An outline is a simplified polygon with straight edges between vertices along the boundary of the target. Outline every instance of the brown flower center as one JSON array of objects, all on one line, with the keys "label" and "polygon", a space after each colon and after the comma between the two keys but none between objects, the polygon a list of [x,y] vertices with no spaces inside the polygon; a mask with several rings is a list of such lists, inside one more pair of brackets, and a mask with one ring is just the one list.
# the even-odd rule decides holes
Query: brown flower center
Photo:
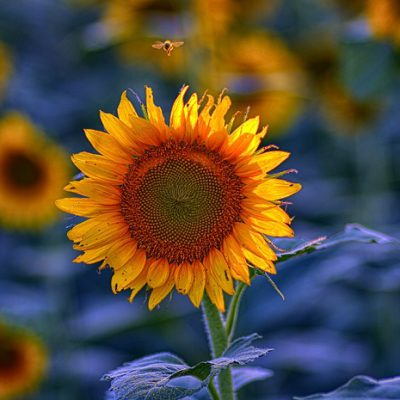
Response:
[{"label": "brown flower center", "polygon": [[23,364],[24,360],[23,348],[16,342],[0,334],[0,341],[1,339],[0,348],[0,379],[15,374],[19,373],[21,368],[21,364]]},{"label": "brown flower center", "polygon": [[121,210],[129,226],[131,235],[138,243],[138,248],[144,248],[148,257],[165,258],[172,263],[192,262],[203,259],[213,247],[220,247],[225,237],[230,234],[234,222],[239,220],[242,182],[234,172],[233,165],[226,161],[216,152],[208,150],[205,146],[196,143],[190,144],[170,140],[163,144],[148,150],[131,165],[122,186],[122,195]]},{"label": "brown flower center", "polygon": [[36,188],[42,183],[45,175],[42,167],[38,161],[21,152],[12,152],[5,157],[2,163],[2,174],[8,185],[18,190],[28,190]]}]

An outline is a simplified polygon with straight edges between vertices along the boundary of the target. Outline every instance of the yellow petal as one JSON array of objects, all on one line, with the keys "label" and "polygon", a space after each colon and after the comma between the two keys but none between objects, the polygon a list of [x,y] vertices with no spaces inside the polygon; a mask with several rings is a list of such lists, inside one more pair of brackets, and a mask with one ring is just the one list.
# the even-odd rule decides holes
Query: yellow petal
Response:
[{"label": "yellow petal", "polygon": [[103,213],[111,212],[115,211],[115,206],[109,206],[101,205],[91,199],[87,198],[65,198],[56,200],[55,205],[62,211],[79,216],[86,217],[93,217]]},{"label": "yellow petal", "polygon": [[232,276],[233,278],[242,282],[248,285],[252,284],[251,283],[249,269],[247,265],[247,263],[235,263],[231,265],[231,270]]},{"label": "yellow petal", "polygon": [[138,120],[133,115],[130,119],[131,121],[131,126],[126,125],[126,124],[111,114],[100,111],[100,117],[104,127],[118,142],[123,148],[127,149],[134,154],[140,154],[139,150],[140,146],[135,139],[131,127],[133,125],[133,119]]},{"label": "yellow petal", "polygon": [[205,288],[208,295],[211,301],[217,308],[220,312],[224,312],[225,311],[225,307],[223,293],[221,287],[217,284],[212,275],[208,270],[206,273],[206,281]]},{"label": "yellow petal", "polygon": [[122,267],[118,269],[114,270],[114,274],[111,281],[111,286],[114,293],[128,288],[133,281],[140,275],[143,270],[146,263],[146,255],[143,249],[138,249],[135,253],[133,257]]},{"label": "yellow petal", "polygon": [[193,133],[198,121],[198,111],[199,107],[197,94],[193,93],[184,108],[186,127],[185,132],[186,130],[186,138],[191,141],[193,137]]},{"label": "yellow petal", "polygon": [[247,224],[251,226],[255,230],[266,235],[276,237],[294,237],[294,232],[290,227],[283,223],[275,221],[270,221],[257,219],[252,217],[247,218],[243,216],[243,218]]},{"label": "yellow petal", "polygon": [[225,239],[222,250],[228,262],[233,278],[241,281],[249,285],[250,285],[250,280],[249,271],[247,265],[246,260],[242,253],[239,245],[231,234]]},{"label": "yellow petal", "polygon": [[154,102],[153,93],[151,88],[146,86],[146,106],[149,119],[163,134],[164,141],[167,137],[167,132],[168,130],[166,126],[165,121],[161,107],[155,105]]},{"label": "yellow petal", "polygon": [[85,178],[79,181],[72,181],[63,189],[69,192],[78,194],[84,196],[89,197],[96,201],[100,204],[111,205],[115,205],[120,203],[121,194],[120,193],[120,189],[115,186],[109,185],[104,185],[92,179]]},{"label": "yellow petal", "polygon": [[163,135],[160,132],[152,123],[142,118],[133,118],[133,123],[131,128],[132,134],[136,143],[143,149],[143,145],[153,146],[157,146],[161,143]]},{"label": "yellow petal", "polygon": [[276,200],[288,197],[298,192],[302,187],[300,184],[291,182],[285,180],[279,179],[268,179],[262,183],[257,185],[253,192],[257,195],[267,200]]},{"label": "yellow petal", "polygon": [[272,261],[258,256],[246,249],[244,247],[242,250],[243,254],[250,263],[257,268],[262,270],[271,274],[276,274],[276,270],[274,265]]},{"label": "yellow petal", "polygon": [[145,285],[147,280],[147,272],[145,268],[144,268],[137,278],[134,279],[129,285],[129,289],[132,289],[131,296],[130,294],[129,301],[131,302],[133,301],[135,297],[139,292]]},{"label": "yellow petal", "polygon": [[126,174],[127,169],[126,165],[118,164],[114,161],[112,161],[100,155],[97,155],[85,152],[80,152],[82,153],[74,154],[71,158],[74,164],[87,176],[93,178],[98,179],[111,184],[119,184],[123,183],[125,172]]},{"label": "yellow petal", "polygon": [[115,223],[119,224],[123,223],[122,218],[116,213],[103,213],[82,222],[78,224],[73,227],[68,231],[67,236],[71,241],[77,242],[81,241],[84,236],[87,232],[87,231],[95,226],[107,225],[108,227]]},{"label": "yellow petal", "polygon": [[283,223],[287,224],[291,224],[292,219],[280,206],[274,205],[268,205],[264,209],[262,204],[257,204],[257,202],[252,203],[244,201],[242,203],[242,215],[249,217],[253,217],[257,219],[266,220],[272,220]]},{"label": "yellow petal", "polygon": [[259,116],[256,116],[256,117],[248,119],[232,132],[231,137],[231,139],[235,139],[243,134],[249,134],[254,135],[257,133],[260,121],[260,120]]},{"label": "yellow petal", "polygon": [[138,117],[138,115],[132,104],[127,97],[127,94],[125,90],[121,95],[121,99],[117,110],[119,119],[123,122],[128,126],[131,126],[131,118],[134,117]]},{"label": "yellow petal", "polygon": [[268,245],[260,233],[254,232],[248,225],[241,223],[235,223],[233,231],[235,235],[239,240],[243,247],[262,257],[265,257],[272,260],[278,259],[275,253]]},{"label": "yellow petal", "polygon": [[227,155],[223,158],[230,160],[248,155],[250,155],[254,153],[258,147],[260,143],[260,137],[249,134],[244,134],[240,136],[235,140],[227,144],[222,148],[222,152]]},{"label": "yellow petal", "polygon": [[208,126],[211,116],[210,114],[211,110],[214,106],[214,97],[210,95],[207,95],[207,102],[205,106],[202,109],[200,113],[199,118],[204,124],[204,126]]},{"label": "yellow petal", "polygon": [[208,275],[212,275],[216,283],[227,293],[231,295],[234,294],[234,290],[233,283],[229,267],[222,253],[218,249],[214,248],[209,253],[204,259],[203,263]]},{"label": "yellow petal", "polygon": [[210,133],[210,134],[206,139],[206,143],[207,147],[211,150],[217,150],[224,146],[227,141],[228,137],[226,132],[227,131],[223,130],[221,131],[217,131]]},{"label": "yellow petal", "polygon": [[253,157],[254,162],[260,165],[264,173],[267,173],[274,169],[286,160],[290,156],[289,152],[275,150],[273,151],[268,151],[264,153],[257,155]]},{"label": "yellow petal", "polygon": [[219,131],[224,129],[225,127],[225,116],[231,105],[231,101],[229,97],[228,96],[224,96],[221,100],[216,106],[214,112],[212,113],[209,125],[213,131]]},{"label": "yellow petal", "polygon": [[175,270],[174,277],[176,290],[180,293],[184,295],[188,294],[189,291],[192,286],[194,275],[192,268],[192,265],[186,262],[185,262],[178,266]]},{"label": "yellow petal", "polygon": [[262,154],[254,155],[251,159],[247,159],[239,164],[235,171],[239,176],[245,175],[250,176],[259,175],[263,175],[269,172],[278,166],[283,162],[290,156],[290,152],[280,151],[269,151]]},{"label": "yellow petal", "polygon": [[130,238],[129,239],[117,242],[110,248],[106,258],[107,263],[115,270],[120,268],[124,266],[128,261],[132,259],[132,258],[136,252],[137,248],[137,243]]},{"label": "yellow petal", "polygon": [[114,223],[105,223],[94,226],[89,229],[82,237],[81,242],[73,247],[76,249],[82,249],[82,250],[100,247],[108,243],[113,243],[114,241],[118,241],[128,235],[128,227],[126,224]]},{"label": "yellow petal", "polygon": [[170,127],[176,131],[178,135],[178,139],[182,139],[184,131],[185,126],[184,103],[184,97],[189,87],[185,85],[181,90],[179,94],[174,102],[171,110],[170,119]]},{"label": "yellow petal", "polygon": [[92,145],[95,150],[109,159],[110,159],[122,164],[132,162],[132,155],[125,151],[119,144],[114,137],[109,134],[100,131],[88,129],[85,129],[84,131],[87,138]]},{"label": "yellow petal", "polygon": [[204,267],[200,261],[195,261],[192,265],[194,277],[193,283],[188,294],[190,299],[194,306],[198,308],[200,306],[203,296],[206,280],[206,275]]},{"label": "yellow petal", "polygon": [[169,263],[166,259],[159,259],[150,263],[148,270],[147,276],[147,280],[149,287],[154,288],[159,287],[165,284],[169,277],[171,269]]},{"label": "yellow petal", "polygon": [[93,249],[85,250],[85,252],[76,257],[72,262],[79,263],[93,264],[105,259],[105,258],[110,246],[106,245],[103,247],[101,247]]},{"label": "yellow petal", "polygon": [[175,267],[171,265],[171,270],[168,279],[164,285],[153,289],[150,296],[148,303],[148,306],[149,310],[153,310],[172,290],[174,287],[174,271]]}]

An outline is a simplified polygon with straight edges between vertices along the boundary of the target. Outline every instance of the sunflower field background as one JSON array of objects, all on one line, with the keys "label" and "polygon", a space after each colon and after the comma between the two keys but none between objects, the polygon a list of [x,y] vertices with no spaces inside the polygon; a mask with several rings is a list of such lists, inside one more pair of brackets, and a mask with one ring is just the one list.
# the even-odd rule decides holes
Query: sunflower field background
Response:
[{"label": "sunflower field background", "polygon": [[[67,155],[90,149],[82,128],[101,129],[98,110],[114,113],[124,89],[138,110],[147,85],[152,87],[165,113],[184,84],[191,86],[189,90],[218,96],[226,88],[235,108],[250,116],[258,115],[269,128],[264,145],[274,144],[293,154],[285,166],[300,171],[293,179],[302,184],[303,190],[294,196],[290,208],[297,239],[309,241],[343,231],[345,224],[357,223],[400,239],[400,8],[398,0],[264,0],[19,0],[0,3],[0,399],[77,400],[103,399],[110,384],[99,379],[107,372],[126,362],[154,352],[171,351],[193,364],[209,357],[200,314],[185,297],[176,294],[151,313],[146,307],[146,294],[141,293],[131,305],[124,294],[115,297],[110,288],[110,271],[71,262],[78,255],[67,242],[66,233],[78,220],[57,211],[53,201],[64,196],[62,188],[78,173]],[[274,280],[286,297],[284,302],[267,281],[258,276],[244,296],[237,333],[259,332],[261,345],[275,350],[255,364],[271,371],[269,378],[240,389],[240,399],[281,400],[333,390],[359,373],[379,379],[400,375],[400,263],[398,243],[379,245],[348,243],[281,263]],[[168,55],[151,47],[156,40],[183,40],[185,44]],[[290,245],[282,239],[278,246]]]}]

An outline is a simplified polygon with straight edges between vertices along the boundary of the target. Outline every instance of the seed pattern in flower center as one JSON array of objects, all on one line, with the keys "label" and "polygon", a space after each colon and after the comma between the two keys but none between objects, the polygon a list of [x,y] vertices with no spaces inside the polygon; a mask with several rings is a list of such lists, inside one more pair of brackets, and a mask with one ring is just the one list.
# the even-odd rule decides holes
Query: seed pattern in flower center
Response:
[{"label": "seed pattern in flower center", "polygon": [[234,173],[233,166],[218,154],[197,143],[190,144],[173,141],[169,141],[161,145],[148,150],[131,165],[122,188],[121,210],[129,226],[131,235],[138,243],[138,248],[144,248],[148,257],[165,258],[172,263],[192,262],[203,259],[213,247],[220,247],[225,237],[231,233],[233,223],[239,220],[242,182]]}]

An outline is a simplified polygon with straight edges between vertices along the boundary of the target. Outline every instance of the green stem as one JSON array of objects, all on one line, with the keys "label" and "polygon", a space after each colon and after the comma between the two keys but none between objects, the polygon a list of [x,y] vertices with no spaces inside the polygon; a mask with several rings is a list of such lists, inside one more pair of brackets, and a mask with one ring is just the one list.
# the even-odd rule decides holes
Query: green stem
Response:
[{"label": "green stem", "polygon": [[[213,358],[220,357],[228,346],[228,341],[223,319],[221,314],[211,302],[207,294],[205,294],[203,299],[202,306],[203,315],[212,355]],[[230,367],[220,372],[218,379],[219,391],[221,400],[234,400],[235,396],[233,386],[233,381]]]},{"label": "green stem", "polygon": [[212,399],[213,400],[221,400],[221,399],[217,390],[214,384],[213,380],[211,380],[208,386],[208,388],[210,395]]},{"label": "green stem", "polygon": [[242,282],[238,282],[237,289],[236,287],[236,292],[232,298],[229,307],[226,320],[225,327],[226,334],[227,336],[228,344],[230,343],[233,337],[237,322],[239,308],[242,297],[246,288],[246,284]]}]

